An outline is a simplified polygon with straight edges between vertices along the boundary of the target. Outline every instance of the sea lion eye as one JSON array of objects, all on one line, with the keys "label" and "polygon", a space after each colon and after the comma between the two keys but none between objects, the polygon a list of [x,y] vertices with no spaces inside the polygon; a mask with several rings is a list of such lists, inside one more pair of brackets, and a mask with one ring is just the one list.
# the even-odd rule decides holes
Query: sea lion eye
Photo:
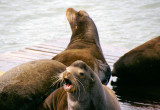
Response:
[{"label": "sea lion eye", "polygon": [[84,73],[80,72],[80,76],[84,76]]}]

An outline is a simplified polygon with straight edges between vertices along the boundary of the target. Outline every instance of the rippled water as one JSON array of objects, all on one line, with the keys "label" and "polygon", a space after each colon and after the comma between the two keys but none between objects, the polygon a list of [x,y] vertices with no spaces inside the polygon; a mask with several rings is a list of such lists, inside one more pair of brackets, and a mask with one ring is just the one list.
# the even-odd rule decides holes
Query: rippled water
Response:
[{"label": "rippled water", "polygon": [[[98,29],[99,33],[100,41],[109,45],[114,46],[131,49],[139,45],[148,40],[160,35],[160,0],[87,0],[81,0],[77,1],[73,0],[0,0],[0,52],[2,53],[12,51],[43,42],[60,38],[70,38],[71,34],[71,30],[65,15],[66,8],[72,7],[78,10],[86,10],[94,21]],[[124,110],[140,109],[137,107],[131,105],[133,104],[123,101],[120,103]]]},{"label": "rippled water", "polygon": [[70,38],[71,34],[71,31],[65,15],[65,12],[68,7],[72,7],[78,10],[83,9],[81,10],[86,10],[95,22],[98,29],[101,42],[104,43],[115,46],[128,48],[131,49],[140,44],[156,36],[160,35],[160,11],[159,13],[160,7],[160,1],[156,0],[129,0],[131,1],[125,0],[88,0],[90,1],[82,0],[77,1],[71,0],[0,0],[0,53],[4,52],[16,50],[22,48],[42,42],[59,38]]}]

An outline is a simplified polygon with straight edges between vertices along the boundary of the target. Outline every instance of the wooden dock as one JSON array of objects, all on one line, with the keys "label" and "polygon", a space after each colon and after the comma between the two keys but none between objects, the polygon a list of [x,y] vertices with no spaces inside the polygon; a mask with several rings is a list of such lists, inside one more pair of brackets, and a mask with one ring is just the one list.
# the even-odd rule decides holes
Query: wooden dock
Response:
[{"label": "wooden dock", "polygon": [[[50,41],[36,45],[30,47],[24,48],[24,49],[12,52],[4,53],[5,54],[0,54],[0,75],[2,74],[1,71],[5,72],[14,67],[20,64],[25,63],[29,61],[37,60],[42,59],[50,59],[56,55],[57,54],[63,51],[67,46],[69,42],[69,39],[60,39],[58,40]],[[127,49],[124,49],[117,47],[110,46],[106,44],[102,43],[101,44],[102,50],[106,60],[112,69],[113,68],[113,64],[118,60],[118,58],[128,51]],[[131,106],[133,105],[127,102],[121,102],[120,100],[120,105],[122,110],[146,110],[155,109],[159,108],[159,105],[155,105],[149,104],[146,109],[146,106],[145,108],[142,102],[142,106]],[[112,87],[109,82],[108,87],[110,87],[112,90]],[[112,80],[114,80],[113,76],[111,79]]]},{"label": "wooden dock", "polygon": [[[12,52],[5,53],[0,55],[0,71],[6,72],[8,70],[20,64],[30,61],[42,59],[50,59],[56,55],[57,54],[63,51],[67,46],[69,42],[69,39],[65,39],[65,40],[60,39],[58,40],[50,41],[36,45],[30,47],[24,48],[24,49]],[[118,48],[112,47],[105,44],[101,44],[102,49],[106,60],[111,67],[111,69],[116,60],[126,52],[128,51],[127,49],[123,49],[123,50]]]},{"label": "wooden dock", "polygon": [[[56,55],[61,52],[66,48],[68,44],[70,39],[58,39],[60,40],[56,40],[45,42],[40,44],[25,48],[24,49],[11,52],[3,53],[5,54],[0,54],[0,76],[5,72],[16,66],[30,61],[44,59],[50,59],[54,57]],[[128,51],[127,49],[117,48],[101,43],[102,50],[106,60],[110,66],[112,70],[113,65],[116,61],[121,56]],[[110,87],[112,90],[112,87],[109,82],[108,87]],[[122,105],[121,103],[121,107],[123,107]],[[111,79],[113,80],[112,77]],[[1,72],[2,71],[4,72]]]}]

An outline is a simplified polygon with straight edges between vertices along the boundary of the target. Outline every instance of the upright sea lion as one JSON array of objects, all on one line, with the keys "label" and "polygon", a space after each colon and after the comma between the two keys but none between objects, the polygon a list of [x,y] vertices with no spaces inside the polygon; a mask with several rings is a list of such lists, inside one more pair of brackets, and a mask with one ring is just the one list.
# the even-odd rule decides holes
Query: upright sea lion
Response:
[{"label": "upright sea lion", "polygon": [[77,11],[72,8],[68,8],[70,9],[67,9],[66,14],[68,20],[72,31],[72,34],[70,42],[67,48],[62,52],[54,57],[53,60],[56,60],[66,65],[67,66],[71,65],[73,62],[77,60],[81,60],[87,63],[92,69],[92,70],[96,72],[100,79],[103,84],[107,84],[109,81],[111,75],[111,71],[109,66],[105,60],[104,56],[103,55],[101,47],[99,42],[99,38],[98,34],[97,29],[93,21],[85,11]]},{"label": "upright sea lion", "polygon": [[20,65],[8,71],[1,76],[0,77],[0,110],[35,110],[38,105],[42,103],[45,99],[56,87],[52,86],[53,82],[58,79],[56,79],[53,77],[60,73],[64,71],[66,67],[65,65],[59,62],[52,60],[36,60],[38,61],[33,61],[26,63]]},{"label": "upright sea lion", "polygon": [[130,85],[139,85],[137,86],[144,85],[158,85],[159,88],[160,83],[159,78],[160,80],[160,36],[159,36],[137,47],[125,54],[121,57],[119,59],[114,65],[114,68],[112,72],[113,75],[118,77],[118,80],[117,80],[119,84]]},{"label": "upright sea lion", "polygon": [[92,71],[92,70],[87,64],[82,61],[75,61],[72,65],[66,68],[66,71],[65,71],[58,76],[61,80],[65,82],[64,86],[63,87],[58,89],[51,94],[45,101],[43,105],[44,106],[39,108],[42,110],[120,110],[120,107],[116,97],[112,90],[102,84],[99,78],[96,73]]}]

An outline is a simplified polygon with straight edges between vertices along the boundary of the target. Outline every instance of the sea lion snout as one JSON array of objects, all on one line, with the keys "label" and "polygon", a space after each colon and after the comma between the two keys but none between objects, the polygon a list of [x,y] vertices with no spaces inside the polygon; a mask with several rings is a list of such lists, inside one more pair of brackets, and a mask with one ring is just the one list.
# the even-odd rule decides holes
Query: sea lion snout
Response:
[{"label": "sea lion snout", "polygon": [[65,70],[62,74],[62,79],[64,83],[64,90],[67,92],[71,92],[75,91],[75,86],[72,80],[74,79],[72,74],[68,71],[68,68],[66,68],[66,72]]},{"label": "sea lion snout", "polygon": [[72,20],[76,19],[77,16],[81,16],[79,17],[84,16],[89,16],[87,12],[83,10],[77,11],[76,10],[72,8],[68,8],[66,11],[66,15],[69,22],[74,21]]},{"label": "sea lion snout", "polygon": [[76,10],[72,8],[68,8],[66,11],[66,15],[68,15],[70,13],[77,13],[77,11]]},{"label": "sea lion snout", "polygon": [[66,12],[66,15],[69,22],[73,21],[76,17],[76,15],[77,11],[72,8],[68,8]]},{"label": "sea lion snout", "polygon": [[71,73],[67,71],[66,71],[62,73],[63,75],[63,79],[66,78],[70,77],[71,75]]},{"label": "sea lion snout", "polygon": [[73,32],[73,29],[76,29],[77,25],[76,21],[75,23],[77,16],[77,11],[72,8],[68,8],[66,12],[66,14],[67,20],[68,20],[72,30]]}]

